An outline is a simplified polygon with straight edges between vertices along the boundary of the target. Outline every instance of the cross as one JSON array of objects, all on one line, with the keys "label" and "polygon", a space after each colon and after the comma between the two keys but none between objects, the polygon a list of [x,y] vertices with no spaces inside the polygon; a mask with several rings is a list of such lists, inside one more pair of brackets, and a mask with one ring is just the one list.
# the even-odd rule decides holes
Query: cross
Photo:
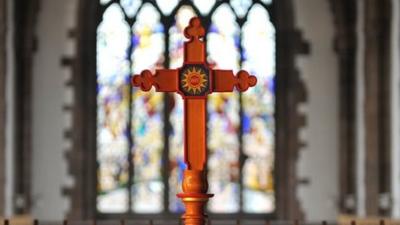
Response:
[{"label": "cross", "polygon": [[184,158],[187,168],[184,172],[183,184],[182,185],[183,192],[177,195],[184,203],[186,211],[182,218],[184,219],[186,225],[204,225],[206,216],[204,213],[204,207],[209,198],[213,196],[212,194],[207,194],[208,185],[205,170],[206,158],[206,119],[207,95],[213,92],[232,92],[235,86],[238,91],[246,91],[248,88],[256,85],[257,81],[256,77],[251,75],[247,72],[242,70],[235,76],[232,70],[219,70],[210,68],[206,60],[206,53],[205,44],[202,39],[205,34],[205,30],[202,26],[199,18],[195,17],[190,20],[189,25],[184,29],[184,34],[189,40],[184,43],[184,62],[181,68],[175,69],[157,69],[154,75],[148,70],[144,70],[138,75],[133,76],[131,81],[134,87],[139,87],[144,91],[148,91],[154,86],[157,92],[176,92],[180,94],[184,101]]}]

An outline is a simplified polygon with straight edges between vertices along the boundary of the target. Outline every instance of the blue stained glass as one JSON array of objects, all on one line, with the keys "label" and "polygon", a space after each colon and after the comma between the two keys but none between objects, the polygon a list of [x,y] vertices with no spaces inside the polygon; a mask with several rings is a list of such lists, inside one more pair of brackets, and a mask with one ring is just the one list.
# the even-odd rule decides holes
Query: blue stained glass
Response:
[{"label": "blue stained glass", "polygon": [[242,121],[242,129],[243,133],[250,133],[251,129],[251,119],[248,114],[245,113],[247,112],[243,112],[242,119],[241,117]]}]

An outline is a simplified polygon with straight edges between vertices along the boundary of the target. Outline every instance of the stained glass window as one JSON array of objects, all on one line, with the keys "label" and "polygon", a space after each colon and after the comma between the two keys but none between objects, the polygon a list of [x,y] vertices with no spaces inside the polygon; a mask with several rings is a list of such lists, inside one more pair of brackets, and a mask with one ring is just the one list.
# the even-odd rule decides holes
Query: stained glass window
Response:
[{"label": "stained glass window", "polygon": [[[231,213],[238,212],[240,208],[239,201],[240,186],[239,181],[239,135],[238,135],[240,123],[239,104],[239,95],[236,91],[232,93],[215,93],[209,96],[208,101],[208,146],[209,152],[208,171],[210,193],[218,193],[210,200],[209,209],[214,212],[227,212]],[[227,4],[222,4],[215,12],[212,17],[212,21],[207,36],[207,48],[209,55],[209,61],[213,63],[217,69],[233,69],[236,73],[240,66],[239,38],[240,32],[239,27],[235,21],[235,15]]]},{"label": "stained glass window", "polygon": [[130,29],[128,24],[124,20],[124,15],[120,7],[116,4],[111,4],[103,15],[103,20],[97,30],[97,82],[98,86],[97,101],[98,106],[97,115],[97,140],[98,180],[98,200],[97,207],[100,212],[125,212],[128,208],[128,190],[124,187],[127,185],[129,177],[128,166],[129,137],[127,135],[127,126],[129,122],[129,76],[130,72],[127,51],[129,47],[130,37]]},{"label": "stained glass window", "polygon": [[[163,211],[163,186],[161,173],[162,169],[163,133],[163,93],[157,93],[153,90],[150,92],[143,92],[134,88],[131,104],[132,114],[131,126],[133,131],[131,131],[133,142],[132,147],[133,173],[133,184],[131,189],[132,195],[132,208],[134,212],[141,213],[154,213]],[[149,69],[154,70],[162,66],[162,60],[164,49],[164,36],[163,27],[160,22],[160,15],[152,5],[148,4],[144,4],[137,15],[137,22],[133,25],[132,50],[131,60],[133,73],[139,73],[145,69]]]},{"label": "stained glass window", "polygon": [[183,159],[183,100],[176,94],[165,94],[152,92],[143,92],[131,87],[129,83],[130,76],[145,69],[155,70],[161,68],[179,68],[183,61],[183,30],[192,16],[200,16],[207,31],[205,39],[207,47],[208,61],[214,68],[238,70],[245,69],[256,75],[259,81],[256,87],[245,93],[221,93],[210,95],[208,99],[208,160],[207,169],[209,185],[209,192],[216,195],[208,202],[208,210],[213,213],[267,214],[275,211],[274,161],[275,144],[275,29],[269,15],[271,0],[264,0],[258,3],[246,0],[234,0],[221,4],[214,0],[201,0],[186,1],[183,5],[178,1],[155,0],[150,3],[134,0],[99,0],[102,15],[97,30],[97,212],[104,214],[122,213],[126,214],[175,213],[184,211],[182,203],[175,195],[181,191],[181,184],[185,167]]},{"label": "stained glass window", "polygon": [[[243,124],[242,128],[243,138],[243,151],[247,158],[244,163],[243,172],[243,193],[244,211],[257,213],[260,212],[270,211],[274,209],[274,196],[273,177],[274,153],[273,151],[275,142],[274,137],[275,124],[274,117],[274,89],[275,67],[275,31],[265,10],[258,4],[253,6],[249,13],[247,21],[243,28],[243,36],[242,41],[244,58],[242,67],[258,77],[258,85],[253,89],[242,95],[243,111],[242,118]],[[261,28],[258,24],[264,24]]]}]

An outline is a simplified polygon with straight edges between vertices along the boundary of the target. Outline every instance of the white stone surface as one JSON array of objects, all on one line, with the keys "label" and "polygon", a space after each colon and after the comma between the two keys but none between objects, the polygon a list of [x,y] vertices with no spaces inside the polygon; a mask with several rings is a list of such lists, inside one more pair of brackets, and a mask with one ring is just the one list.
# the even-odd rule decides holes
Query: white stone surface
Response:
[{"label": "white stone surface", "polygon": [[304,39],[310,43],[311,50],[309,55],[297,57],[297,66],[305,83],[308,94],[308,102],[299,109],[307,115],[307,124],[300,134],[300,138],[306,142],[307,146],[300,150],[299,158],[297,168],[297,174],[300,179],[305,178],[310,180],[310,185],[300,185],[297,191],[298,197],[305,214],[307,220],[315,221],[318,220],[333,220],[337,217],[338,187],[338,114],[339,110],[338,105],[338,62],[333,47],[334,30],[333,17],[328,1],[314,0],[294,0],[295,25],[302,31]]},{"label": "white stone surface", "polygon": [[400,57],[399,53],[400,49],[399,43],[400,39],[400,11],[400,4],[398,0],[392,0],[392,23],[391,50],[392,48],[391,63],[392,66],[391,71],[391,91],[391,114],[392,126],[391,135],[392,161],[392,198],[393,202],[392,211],[392,216],[397,219],[400,218],[400,150],[400,67],[399,63],[400,61]]},{"label": "white stone surface", "polygon": [[73,28],[73,21],[77,14],[75,10],[76,0],[71,0],[67,1],[63,0],[42,0],[40,6],[37,24],[38,50],[34,56],[33,67],[33,74],[32,93],[33,91],[32,118],[33,161],[32,166],[32,192],[33,206],[32,213],[34,217],[44,220],[60,220],[64,218],[69,208],[70,202],[62,193],[62,188],[67,184],[73,183],[67,173],[67,164],[64,154],[66,145],[63,134],[64,130],[69,127],[70,122],[67,115],[63,111],[63,106],[66,101],[70,101],[70,90],[66,90],[65,83],[66,73],[70,73],[69,68],[63,68],[60,63],[61,57],[65,55],[69,56],[73,53],[71,41],[67,36],[68,29]]},{"label": "white stone surface", "polygon": [[6,73],[6,134],[5,157],[6,161],[5,164],[6,171],[5,175],[6,179],[5,188],[5,207],[4,216],[10,217],[13,213],[13,203],[14,181],[13,177],[14,173],[13,169],[14,167],[14,150],[14,140],[13,136],[15,127],[14,124],[14,75],[14,47],[13,49],[14,43],[13,33],[14,31],[14,15],[13,11],[14,7],[12,0],[8,0],[7,3],[7,38],[6,40],[7,44],[6,55],[7,62]]},{"label": "white stone surface", "polygon": [[366,212],[365,201],[366,197],[365,176],[365,150],[365,120],[364,122],[365,115],[364,111],[365,91],[364,83],[365,63],[365,49],[364,26],[364,1],[357,1],[357,22],[356,26],[357,38],[356,67],[356,137],[356,206],[356,214],[361,217],[365,216]]}]

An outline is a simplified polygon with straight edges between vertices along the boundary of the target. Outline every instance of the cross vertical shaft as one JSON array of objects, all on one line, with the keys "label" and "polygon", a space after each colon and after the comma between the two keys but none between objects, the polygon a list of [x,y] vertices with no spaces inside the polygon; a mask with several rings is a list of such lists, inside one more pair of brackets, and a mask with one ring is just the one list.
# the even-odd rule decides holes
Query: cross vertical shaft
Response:
[{"label": "cross vertical shaft", "polygon": [[[183,183],[182,185],[183,193],[178,194],[185,206],[186,211],[183,217],[186,225],[200,225],[205,224],[205,220],[204,207],[208,200],[213,195],[207,193],[208,186],[205,172],[206,154],[206,117],[207,97],[206,93],[210,91],[208,89],[203,95],[184,96],[184,124],[185,134],[184,132],[185,144],[184,155],[187,168],[184,172]],[[206,70],[208,69],[205,60],[205,44],[199,38],[205,36],[205,29],[200,25],[200,20],[195,18],[190,21],[189,25],[184,31],[184,36],[190,40],[184,44],[184,64],[202,67]],[[186,81],[187,87],[196,87],[196,72],[192,74],[191,80]],[[201,81],[198,87],[203,88],[211,85],[208,77],[208,85],[201,86]],[[197,74],[201,76],[201,72]]]},{"label": "cross vertical shaft", "polygon": [[206,99],[184,99],[184,109],[185,119],[184,124],[185,134],[185,161],[188,165],[188,169],[193,170],[203,170],[205,165],[206,155],[206,140],[205,136],[206,132]]}]

